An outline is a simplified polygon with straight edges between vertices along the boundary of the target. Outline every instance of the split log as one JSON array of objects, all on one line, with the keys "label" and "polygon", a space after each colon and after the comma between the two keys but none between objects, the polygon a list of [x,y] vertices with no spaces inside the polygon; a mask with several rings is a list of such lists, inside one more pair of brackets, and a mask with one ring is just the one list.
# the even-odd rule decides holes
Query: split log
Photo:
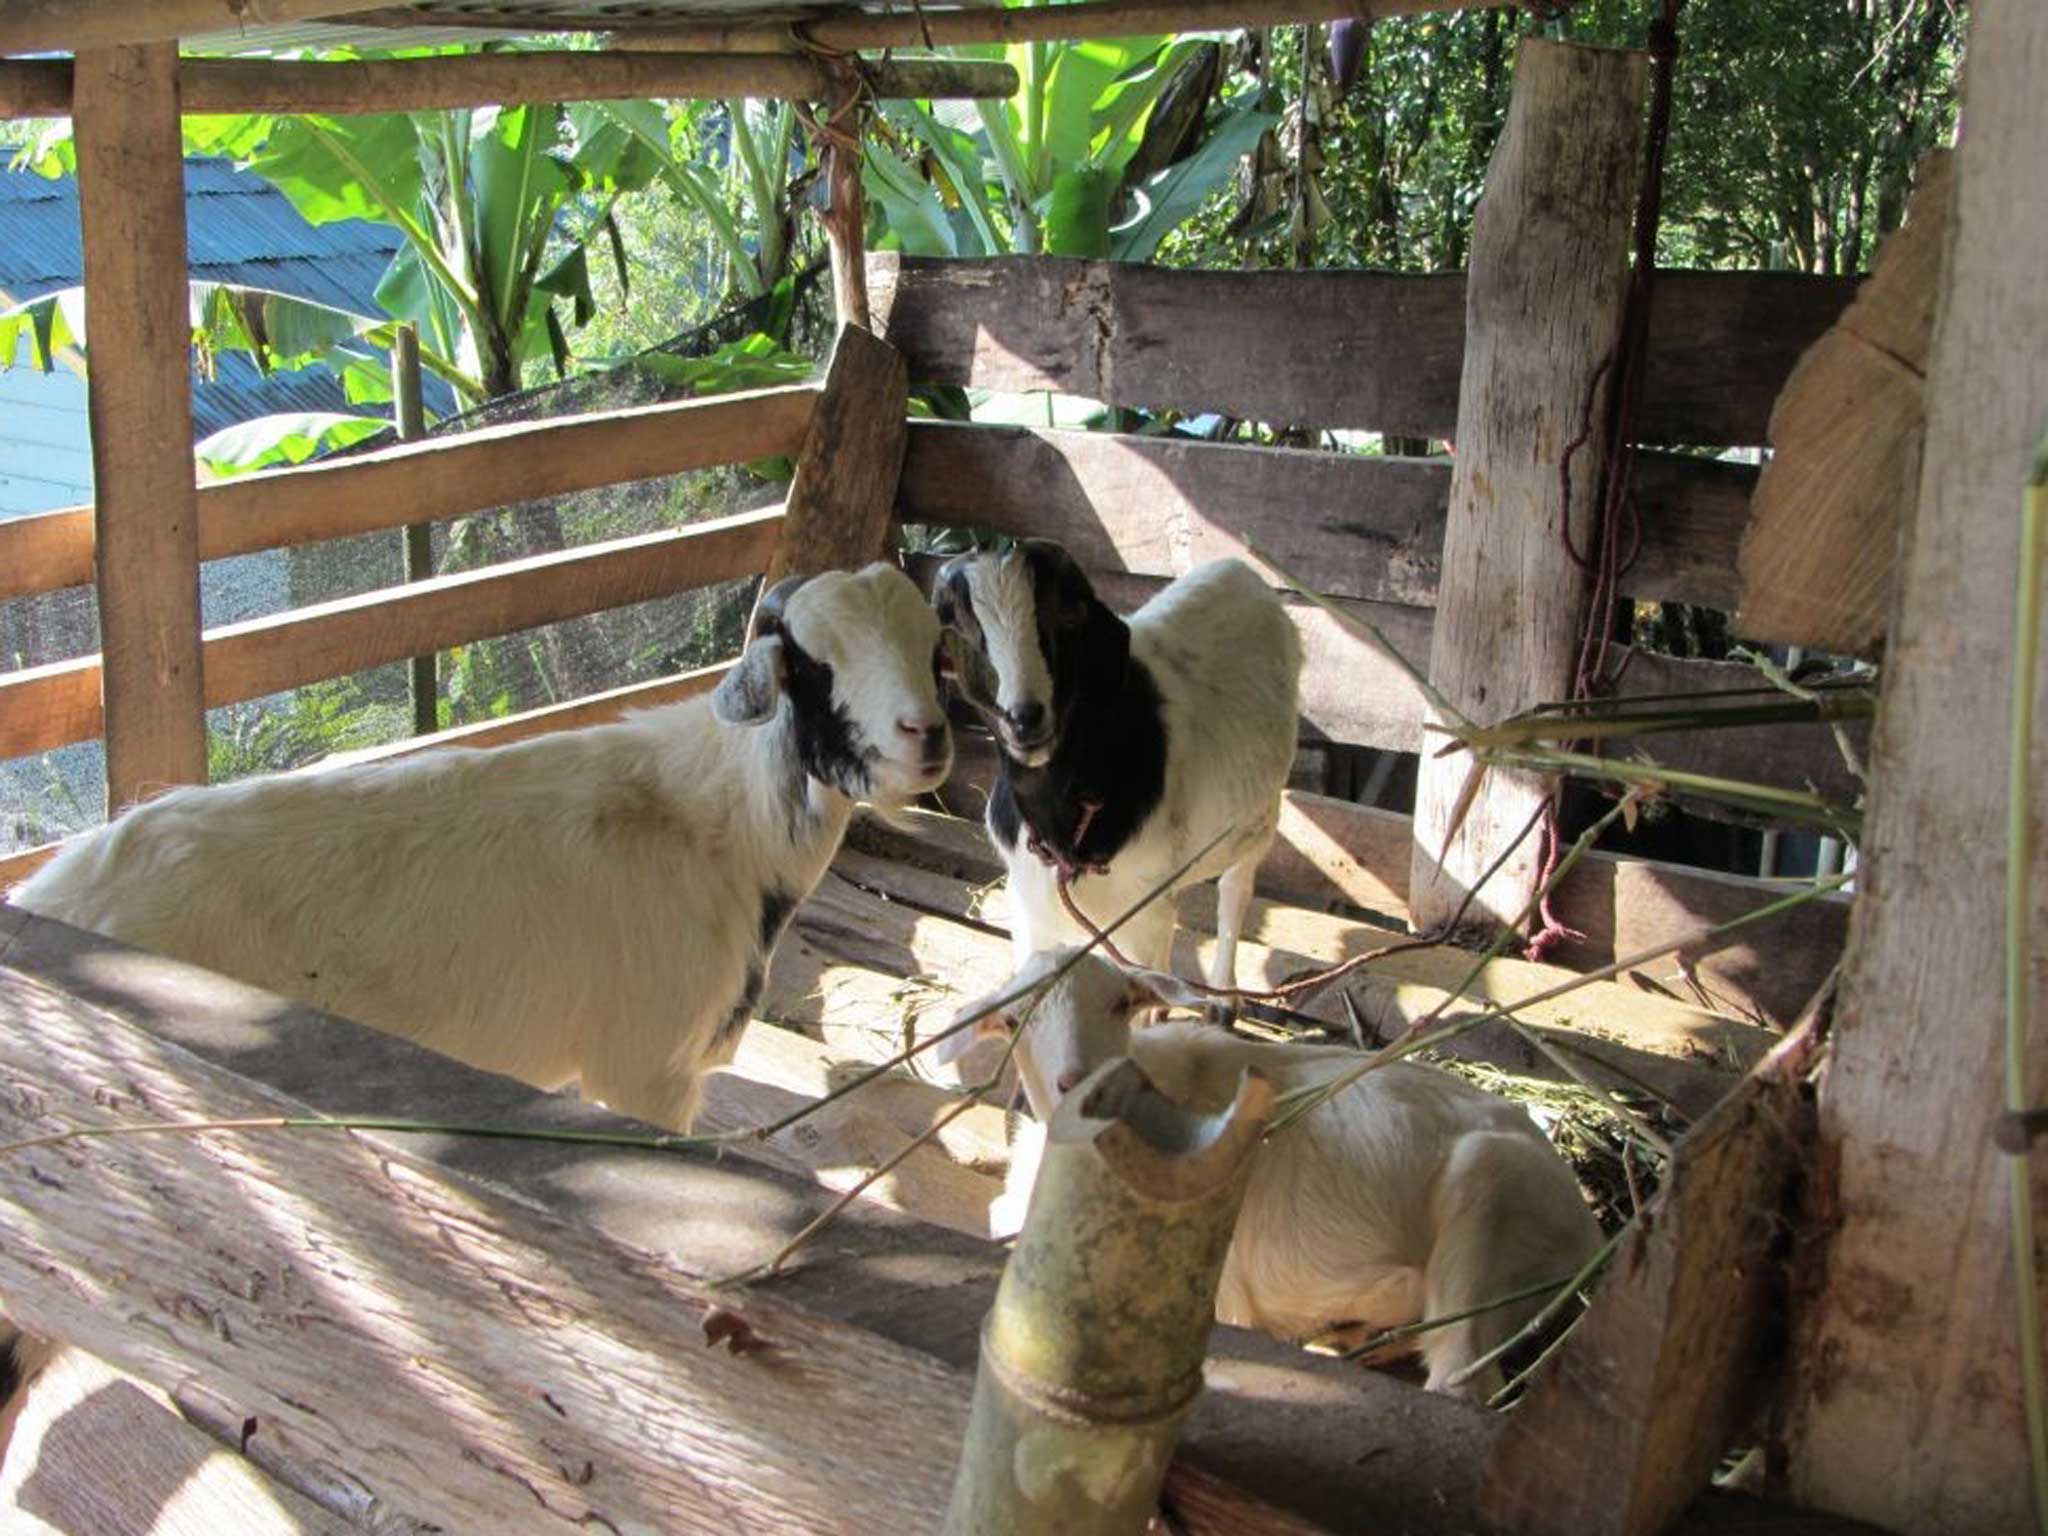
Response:
[{"label": "split log", "polygon": [[[1992,1140],[2004,1088],[2003,930],[2009,734],[2016,652],[2015,595],[2021,494],[2048,414],[2048,321],[2040,275],[2048,269],[2048,201],[2040,197],[2040,169],[2048,142],[2048,8],[1990,0],[1971,9],[1953,214],[1929,373],[1926,445],[1917,500],[1905,524],[1899,597],[1872,754],[1874,788],[1857,919],[1821,1109],[1818,1201],[1828,1218],[1805,1253],[1812,1296],[1794,1323],[1790,1384],[1780,1404],[1789,1484],[1811,1502],[1919,1536],[2020,1530],[2034,1523],[2019,1358],[2010,1158]],[[2036,977],[2018,1074],[2032,1104],[2048,1103],[2048,993],[2039,985],[2039,956],[2048,952],[2048,844],[2034,838],[2029,947]],[[2034,1230],[2048,1230],[2048,1140],[2030,1153]],[[2048,710],[2038,711],[2031,749],[2036,803],[2048,778]]]},{"label": "split log", "polygon": [[906,443],[907,372],[903,359],[893,348],[859,325],[842,323],[819,399],[797,460],[787,500],[784,536],[764,578],[764,588],[787,573],[810,574],[829,569],[857,568],[881,557],[888,549],[891,519]]},{"label": "split log", "polygon": [[[1522,45],[1507,119],[1474,223],[1455,462],[1429,675],[1452,707],[1485,724],[1570,693],[1590,577],[1570,554],[1564,533],[1582,541],[1595,518],[1605,437],[1596,384],[1622,327],[1634,193],[1640,175],[1646,59],[1641,55],[1529,40]],[[1446,923],[1552,790],[1538,775],[1496,768],[1474,796],[1464,797],[1468,759],[1424,757],[1419,776],[1409,905],[1418,928]],[[1474,924],[1513,922],[1536,886],[1543,844],[1528,836],[1479,894],[1471,910]],[[1568,505],[1559,486],[1559,462],[1572,442],[1580,442]]]},{"label": "split log", "polygon": [[1812,1113],[1799,1081],[1815,1055],[1812,1031],[1802,1027],[1676,1145],[1664,1185],[1609,1267],[1589,1314],[1512,1415],[1490,1458],[1481,1508],[1492,1525],[1520,1536],[1657,1536],[1709,1483],[1716,1465],[1764,1401],[1785,1301],[1784,1244],[1795,1215],[1793,1190],[1812,1157]]},{"label": "split log", "polygon": [[91,50],[78,57],[76,103],[81,236],[86,284],[93,297],[93,365],[87,385],[94,475],[98,607],[105,664],[101,677],[72,691],[95,693],[105,721],[108,815],[164,786],[206,782],[208,771],[202,691],[197,525],[191,464],[192,421],[184,191],[175,44]]},{"label": "split log", "polygon": [[1773,409],[1770,434],[1774,455],[1761,474],[1740,556],[1742,585],[1738,629],[1748,637],[1864,656],[1880,650],[1893,607],[1899,528],[1918,491],[1925,412],[1925,378],[1952,194],[1950,152],[1939,149],[1923,159],[1906,222],[1882,246],[1874,271],[1836,325],[1802,356]]},{"label": "split log", "polygon": [[31,53],[65,50],[78,52],[101,47],[170,41],[208,31],[237,30],[372,10],[375,5],[352,0],[35,0],[31,3],[8,5],[0,15],[0,54]]}]

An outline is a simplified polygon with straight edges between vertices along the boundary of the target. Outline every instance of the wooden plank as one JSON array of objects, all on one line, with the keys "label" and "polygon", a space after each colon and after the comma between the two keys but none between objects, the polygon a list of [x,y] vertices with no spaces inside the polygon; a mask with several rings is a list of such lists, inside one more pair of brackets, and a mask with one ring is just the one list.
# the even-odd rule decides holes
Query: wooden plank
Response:
[{"label": "wooden plank", "polygon": [[1758,484],[1754,519],[1741,549],[1741,632],[1751,637],[1863,656],[1880,649],[1893,606],[1899,528],[1917,491],[1925,417],[1925,377],[1952,191],[1950,152],[1938,149],[1923,158],[1906,223],[1884,241],[1873,273],[1836,325],[1802,356],[1774,407],[1770,430],[1774,453]]},{"label": "wooden plank", "polygon": [[[366,1505],[456,1530],[579,1531],[600,1528],[747,1533],[911,1531],[936,1528],[965,1414],[976,1336],[1002,1257],[993,1247],[858,1205],[774,1285],[715,1291],[704,1282],[765,1260],[821,1206],[819,1194],[773,1171],[700,1153],[660,1156],[543,1144],[369,1135],[233,1133],[106,1140],[0,1158],[0,1290],[21,1322],[83,1345],[159,1385],[196,1376],[261,1427],[253,1443],[297,1463],[348,1469]],[[631,1124],[202,972],[9,911],[21,924],[0,968],[0,1071],[37,1089],[0,1101],[0,1139],[155,1115],[216,1117],[311,1107],[325,1114],[415,1114],[476,1123],[624,1130]],[[1231,1329],[1217,1330],[1207,1378],[1167,1489],[1194,1535],[1353,1528],[1358,1508],[1382,1512],[1392,1530],[1463,1518],[1493,1424],[1470,1408]],[[739,1314],[768,1349],[741,1357],[702,1347],[701,1323],[714,1307]]]},{"label": "wooden plank", "polygon": [[[966,7],[915,13],[829,11],[805,23],[804,36],[824,48],[855,50],[1133,36],[1340,19],[1385,17],[1473,7],[1465,0],[1100,0],[1052,8],[1012,11]],[[786,24],[748,19],[726,21],[703,17],[648,23],[621,16],[611,38],[614,48],[656,46],[680,51],[762,53],[789,51],[797,46]]]},{"label": "wooden plank", "polygon": [[[206,708],[238,702],[436,650],[647,600],[754,573],[769,562],[778,544],[782,509],[773,507],[670,530],[544,555],[337,600],[206,631]],[[0,676],[0,757],[39,752],[96,734],[83,698],[100,667],[97,655]]]},{"label": "wooden plank", "polygon": [[834,568],[857,568],[883,556],[888,550],[891,514],[905,449],[907,372],[902,356],[861,326],[842,322],[810,429],[799,452],[788,496],[785,532],[767,575],[769,583],[790,572],[807,575]]},{"label": "wooden plank", "polygon": [[[1451,708],[1483,723],[1570,695],[1591,577],[1566,544],[1566,534],[1583,541],[1599,512],[1599,466],[1608,441],[1600,410],[1586,411],[1622,326],[1647,74],[1643,56],[1536,42],[1519,50],[1509,111],[1474,222],[1459,425],[1429,675]],[[1469,909],[1473,926],[1515,922],[1537,884],[1544,849],[1540,838],[1516,839],[1555,787],[1541,775],[1496,768],[1469,794],[1469,758],[1429,755],[1419,769],[1410,906],[1418,929],[1449,923],[1488,870],[1499,868]],[[1582,442],[1567,500],[1559,485],[1561,456],[1574,440]],[[1450,716],[1431,708],[1428,720],[1448,725]]]},{"label": "wooden plank", "polygon": [[[1953,218],[1929,376],[1927,438],[1918,498],[1904,529],[1900,601],[1887,649],[1860,906],[1821,1110],[1816,1236],[1799,1279],[1813,1291],[1794,1328],[1790,1386],[1779,1404],[1791,1486],[1819,1505],[1925,1535],[2026,1529],[2041,1513],[2031,1505],[2020,1371],[2010,1162],[1989,1136],[2002,1097],[2004,880],[2020,494],[2048,415],[2048,310],[2039,276],[2048,268],[2048,204],[2038,194],[2048,144],[2048,9],[1995,0],[1972,9]],[[2048,844],[2035,835],[2029,945],[2036,975],[2019,1074],[2030,1105],[2048,1103],[2048,993],[2039,984],[2038,956],[2048,952]],[[2048,1142],[2036,1142],[2030,1163],[2035,1231],[2048,1231]],[[2030,748],[2037,806],[2048,775],[2048,710],[2039,711]]]},{"label": "wooden plank", "polygon": [[[1240,541],[1250,537],[1294,570],[1313,573],[1322,594],[1427,607],[1435,604],[1451,462],[1053,429],[912,421],[898,511],[905,522],[979,526],[1011,535],[1055,538],[1091,567],[1173,577],[1204,560],[1240,552]],[[1631,595],[1730,609],[1738,596],[1732,569],[1757,471],[1752,466],[1647,452],[1637,460],[1636,485],[1644,532],[1643,551],[1625,583]]]},{"label": "wooden plank", "polygon": [[23,880],[65,847],[65,841],[57,841],[19,850],[0,858],[0,895],[4,895],[9,888]]},{"label": "wooden plank", "polygon": [[1719,1460],[1750,1425],[1768,1390],[1773,1353],[1769,1343],[1787,1304],[1779,1251],[1795,1214],[1796,1183],[1812,1156],[1813,1117],[1799,1080],[1812,1063],[1816,1042],[1804,1029],[1790,1038],[1677,1143],[1664,1184],[1611,1263],[1590,1313],[1513,1415],[1490,1457],[1481,1505],[1491,1524],[1522,1536],[1657,1536],[1708,1485]]},{"label": "wooden plank", "polygon": [[191,417],[184,197],[174,44],[89,51],[77,61],[77,150],[84,275],[96,318],[88,398],[95,485],[96,575],[104,666],[102,678],[109,813],[168,784],[205,782],[208,773],[203,711],[196,516],[191,479]]},{"label": "wooden plank", "polygon": [[[193,58],[183,61],[177,72],[187,113],[300,112],[342,114],[459,109],[526,101],[580,101],[626,99],[719,99],[738,96],[823,101],[838,97],[830,71],[808,55],[705,55],[554,50],[386,59],[322,60]],[[1018,75],[1008,64],[963,60],[856,60],[867,91],[882,99],[1006,98],[1017,91]],[[0,62],[0,118],[60,115],[70,110],[73,67],[66,61],[12,60]]]},{"label": "wooden plank", "polygon": [[160,1394],[80,1350],[61,1352],[29,1394],[0,1477],[0,1522],[14,1536],[357,1536],[360,1528],[267,1477],[248,1461],[181,1418]]},{"label": "wooden plank", "polygon": [[[869,260],[869,286],[878,328],[907,355],[915,379],[1012,391],[1060,390],[1117,405],[1219,412],[1261,421],[1455,439],[1465,324],[1464,274],[1409,276],[1372,272],[1199,272],[1038,257],[967,261],[874,253]],[[1831,325],[1852,297],[1856,280],[1781,273],[1673,271],[1659,275],[1638,436],[1650,443],[1750,445],[1765,443],[1770,403],[1802,351]]]},{"label": "wooden plank", "polygon": [[[817,397],[816,386],[799,385],[527,423],[512,423],[204,486],[198,490],[199,559],[214,560],[265,549],[333,539],[731,463],[796,453],[806,436]],[[0,523],[0,599],[52,590],[92,579],[92,508],[80,506]]]},{"label": "wooden plank", "polygon": [[76,51],[117,45],[168,41],[211,30],[242,29],[361,12],[377,8],[360,0],[182,0],[14,0],[0,9],[0,54]]},{"label": "wooden plank", "polygon": [[[911,1011],[921,1034],[944,1022],[961,1001],[1002,985],[1012,971],[1002,898],[979,899],[975,888],[897,860],[843,851],[834,868],[840,878],[821,886],[796,917],[801,943],[793,975],[771,980],[770,1005],[778,1018],[823,1029],[828,1040],[885,1057],[901,1047],[899,1019]],[[1702,1114],[1728,1091],[1740,1069],[1763,1054],[1771,1033],[1613,984],[1596,982],[1553,1004],[1532,1004],[1525,1017],[1563,1031],[1591,1058],[1610,1063],[1667,1095],[1689,1114]],[[1404,938],[1400,931],[1304,915],[1265,902],[1257,906],[1238,951],[1240,977],[1248,984],[1269,985]],[[1374,1041],[1390,1039],[1441,1003],[1471,965],[1470,952],[1447,949],[1397,954],[1359,972],[1351,989]],[[1446,1054],[1491,1063],[1524,1075],[1557,1079],[1563,1074],[1504,1027],[1488,1026],[1445,1044]],[[1476,1011],[1486,1001],[1518,999],[1569,978],[1565,971],[1503,959],[1489,964],[1466,1004],[1454,1005],[1449,1017]],[[882,1002],[866,987],[841,1000],[820,958],[923,979],[928,989],[909,1001]],[[1184,901],[1173,961],[1180,974],[1195,975],[1213,950],[1213,900],[1196,894]],[[1348,1034],[1348,1016],[1335,992],[1305,1006],[1308,1014]]]}]

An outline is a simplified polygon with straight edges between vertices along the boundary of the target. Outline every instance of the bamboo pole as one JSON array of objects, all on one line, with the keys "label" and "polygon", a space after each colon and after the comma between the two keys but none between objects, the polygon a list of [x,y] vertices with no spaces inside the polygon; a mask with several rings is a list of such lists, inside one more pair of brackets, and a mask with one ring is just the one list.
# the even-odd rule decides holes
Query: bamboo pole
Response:
[{"label": "bamboo pole", "polygon": [[970,6],[952,10],[906,9],[891,13],[847,12],[822,17],[796,26],[787,21],[697,21],[612,32],[612,46],[623,49],[656,48],[700,52],[761,53],[798,50],[806,41],[829,49],[855,50],[1082,39],[1401,15],[1478,8],[1468,0],[1179,0],[1102,0],[1098,3],[1012,8]]},{"label": "bamboo pole", "polygon": [[[185,113],[291,112],[341,114],[464,108],[513,102],[751,97],[808,100],[837,99],[830,68],[807,55],[543,51],[340,61],[188,58],[180,62],[178,74]],[[851,61],[874,98],[948,99],[1010,96],[1018,87],[1017,71],[1003,63],[947,60]],[[0,118],[68,115],[72,111],[73,65],[65,60],[11,60],[0,64]]]},{"label": "bamboo pole", "polygon": [[1102,1067],[1064,1100],[1047,1128],[1046,1148],[1026,1221],[984,1327],[974,1398],[946,1523],[946,1536],[1135,1536],[1149,1525],[1183,1421],[1197,1397],[1219,1279],[1255,1149],[1273,1099],[1269,1083],[1247,1073],[1230,1108],[1213,1116],[1188,1111],[1161,1096],[1134,1062],[1122,1058]]}]

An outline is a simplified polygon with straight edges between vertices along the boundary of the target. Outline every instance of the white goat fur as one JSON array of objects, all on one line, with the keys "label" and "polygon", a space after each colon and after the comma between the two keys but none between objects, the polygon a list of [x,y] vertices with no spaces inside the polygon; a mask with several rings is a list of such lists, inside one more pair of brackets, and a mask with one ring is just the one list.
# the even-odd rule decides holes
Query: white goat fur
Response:
[{"label": "white goat fur", "polygon": [[[1069,887],[1076,906],[1100,928],[1124,913],[1228,827],[1230,834],[1116,933],[1118,948],[1138,963],[1162,970],[1170,966],[1176,918],[1174,892],[1220,875],[1216,945],[1208,971],[1212,986],[1235,985],[1235,951],[1259,866],[1276,832],[1281,798],[1296,752],[1301,641],[1277,594],[1244,561],[1221,559],[1202,564],[1168,585],[1128,618],[1131,658],[1148,668],[1158,691],[1166,742],[1165,785],[1158,802],[1101,874],[1083,873]],[[1033,701],[1051,706],[1052,673],[1040,645],[1034,586],[1024,557],[1014,552],[977,556],[963,567],[1002,708]],[[989,834],[1007,868],[1008,916],[1017,965],[1046,946],[1088,937],[1062,904],[1055,871],[1024,844],[1006,846],[992,819]],[[998,728],[998,742],[1013,761],[1023,760]]]},{"label": "white goat fur", "polygon": [[753,638],[744,667],[766,684],[764,724],[736,723],[725,691],[603,725],[487,750],[446,750],[397,761],[172,792],[138,807],[66,850],[13,894],[25,908],[247,981],[550,1089],[580,1078],[584,1094],[652,1123],[687,1130],[700,1105],[702,1072],[729,1060],[776,938],[780,918],[814,887],[838,847],[851,812],[850,786],[883,803],[904,801],[942,779],[904,737],[943,723],[932,668],[940,628],[912,582],[879,564],[857,574],[831,572],[796,587],[777,623],[810,657],[833,666],[832,700],[867,744],[868,784],[825,784],[799,767],[797,705],[783,690],[782,640]]},{"label": "white goat fur", "polygon": [[[1362,1325],[1368,1332],[1465,1310],[1523,1289],[1571,1276],[1599,1246],[1601,1236],[1570,1169],[1521,1108],[1432,1067],[1395,1063],[1372,1071],[1265,1144],[1256,1155],[1218,1295],[1219,1320],[1301,1339],[1341,1325]],[[1043,1147],[1043,1125],[1062,1093],[1106,1061],[1128,1054],[1168,1098],[1215,1113],[1231,1104],[1243,1072],[1256,1069],[1281,1093],[1328,1081],[1361,1061],[1351,1049],[1250,1041],[1212,1025],[1175,1021],[1133,1030],[1133,1014],[1161,1002],[1196,1004],[1201,1000],[1170,976],[1130,976],[1092,952],[1046,989],[1026,1015],[1016,1058],[1038,1121],[1020,1134],[997,1227],[1006,1234],[1019,1220]],[[1424,1333],[1417,1340],[1434,1390],[1522,1326],[1544,1303],[1540,1296]],[[1073,951],[1037,955],[1004,990],[1044,977]],[[1455,1390],[1484,1398],[1499,1386],[1498,1369],[1489,1367]]]}]

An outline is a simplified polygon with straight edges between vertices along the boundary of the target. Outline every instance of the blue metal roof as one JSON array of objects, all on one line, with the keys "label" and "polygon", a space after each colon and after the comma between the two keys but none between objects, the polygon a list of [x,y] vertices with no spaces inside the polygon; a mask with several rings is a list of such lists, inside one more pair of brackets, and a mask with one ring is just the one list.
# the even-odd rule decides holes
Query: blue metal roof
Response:
[{"label": "blue metal roof", "polygon": [[[366,314],[381,314],[374,292],[401,240],[393,230],[366,221],[350,220],[316,226],[306,223],[281,192],[223,159],[188,159],[185,163],[189,267],[192,278],[267,288]],[[0,170],[0,289],[10,301],[24,301],[83,281],[75,180],[46,179],[30,171]],[[349,411],[339,382],[323,368],[264,376],[247,357],[231,355],[219,358],[214,379],[194,381],[195,436],[202,437],[220,428],[266,414],[298,410]],[[438,415],[454,408],[447,386],[430,377],[425,382],[426,405]]]}]

